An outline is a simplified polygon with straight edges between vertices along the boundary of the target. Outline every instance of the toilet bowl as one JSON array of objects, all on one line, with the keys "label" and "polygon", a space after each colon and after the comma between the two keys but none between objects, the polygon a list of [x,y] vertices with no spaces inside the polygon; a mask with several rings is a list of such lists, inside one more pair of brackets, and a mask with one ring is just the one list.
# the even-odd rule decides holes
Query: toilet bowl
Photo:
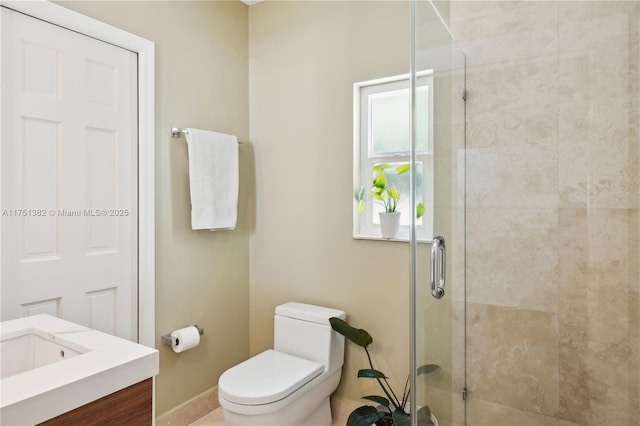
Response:
[{"label": "toilet bowl", "polygon": [[218,398],[223,410],[224,419],[228,426],[244,425],[265,426],[330,426],[332,421],[328,396],[337,388],[341,375],[341,370],[344,359],[344,337],[333,331],[329,323],[330,316],[346,319],[346,314],[339,310],[294,302],[290,302],[276,307],[274,319],[274,349],[269,349],[229,369],[222,374],[218,383]]}]

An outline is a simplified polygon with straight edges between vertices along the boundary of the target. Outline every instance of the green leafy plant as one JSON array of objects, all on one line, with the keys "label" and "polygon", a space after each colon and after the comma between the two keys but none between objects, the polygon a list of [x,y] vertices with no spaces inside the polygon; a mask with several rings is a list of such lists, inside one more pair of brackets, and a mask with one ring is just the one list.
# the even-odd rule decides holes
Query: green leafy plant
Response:
[{"label": "green leafy plant", "polygon": [[[372,187],[370,192],[374,200],[381,203],[385,207],[385,212],[389,213],[396,212],[402,193],[402,186],[398,188],[391,184],[385,174],[385,170],[392,168],[390,164],[383,163],[374,165],[372,169],[374,173]],[[365,198],[366,192],[363,186],[355,194],[358,212],[361,213],[364,209]],[[404,163],[395,167],[394,172],[396,176],[401,176],[410,171],[410,164]],[[423,203],[419,203],[416,207],[416,217],[419,218],[424,214],[426,209]]]},{"label": "green leafy plant", "polygon": [[[364,349],[369,363],[370,368],[358,370],[358,378],[371,378],[377,381],[385,396],[373,395],[364,396],[363,398],[377,403],[382,409],[367,405],[356,408],[348,417],[347,426],[369,426],[374,424],[381,425],[410,426],[410,416],[407,409],[410,395],[409,377],[405,383],[404,390],[399,398],[390,385],[388,379],[384,373],[374,368],[373,362],[367,347],[373,343],[373,338],[366,330],[354,328],[345,321],[336,317],[331,317],[329,320],[332,328],[347,339]],[[418,425],[422,426],[433,425],[430,408],[424,405],[417,411]],[[427,364],[418,368],[417,375],[426,374],[441,368],[434,364]]]}]

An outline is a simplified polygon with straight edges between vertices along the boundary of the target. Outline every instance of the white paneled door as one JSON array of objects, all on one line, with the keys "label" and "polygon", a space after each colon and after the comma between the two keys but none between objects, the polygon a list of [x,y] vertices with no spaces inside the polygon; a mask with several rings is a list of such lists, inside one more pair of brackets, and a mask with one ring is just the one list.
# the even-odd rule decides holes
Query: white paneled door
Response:
[{"label": "white paneled door", "polygon": [[47,313],[132,340],[137,340],[137,257],[137,187],[137,57],[135,53],[5,8],[1,8],[1,115],[2,235],[1,258],[1,320],[41,313]]}]

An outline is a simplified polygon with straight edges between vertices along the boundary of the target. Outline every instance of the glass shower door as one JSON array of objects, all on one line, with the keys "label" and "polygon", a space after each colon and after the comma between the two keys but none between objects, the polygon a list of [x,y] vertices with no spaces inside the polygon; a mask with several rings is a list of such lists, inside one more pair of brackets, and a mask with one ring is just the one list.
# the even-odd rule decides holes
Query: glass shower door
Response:
[{"label": "glass shower door", "polygon": [[[455,43],[442,17],[448,15],[448,10],[437,10],[430,1],[412,1],[412,76],[428,74],[432,76],[427,110],[418,107],[419,93],[413,84],[414,96],[412,154],[421,153],[414,146],[420,146],[417,140],[425,133],[417,130],[428,127],[428,155],[433,166],[431,176],[422,178],[431,180],[432,193],[426,197],[426,213],[422,220],[415,220],[411,239],[412,291],[413,300],[412,355],[412,421],[414,425],[428,425],[430,420],[440,426],[465,424],[465,262],[465,212],[464,208],[465,192],[464,178],[465,144],[465,57]],[[427,239],[417,238],[419,227],[429,226]],[[448,2],[440,2],[438,6],[447,7]]]}]

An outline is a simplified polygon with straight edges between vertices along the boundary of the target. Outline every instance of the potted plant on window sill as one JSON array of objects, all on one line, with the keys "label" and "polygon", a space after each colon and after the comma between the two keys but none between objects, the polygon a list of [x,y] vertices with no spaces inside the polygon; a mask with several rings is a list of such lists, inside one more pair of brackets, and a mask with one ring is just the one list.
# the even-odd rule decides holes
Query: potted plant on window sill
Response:
[{"label": "potted plant on window sill", "polygon": [[[408,377],[403,392],[399,398],[391,387],[384,373],[374,368],[371,356],[367,348],[374,340],[366,330],[354,328],[340,318],[333,317],[329,319],[331,327],[337,332],[364,349],[371,368],[358,370],[358,378],[371,378],[376,379],[385,396],[371,395],[362,398],[378,403],[377,407],[366,405],[356,408],[348,417],[346,426],[407,426],[411,425],[408,405],[410,396],[409,379]],[[417,410],[417,425],[422,426],[437,426],[437,420],[428,406],[424,405]],[[440,368],[437,364],[428,364],[418,367],[417,375],[427,374]]]},{"label": "potted plant on window sill", "polygon": [[[396,238],[400,228],[400,213],[397,209],[402,193],[402,185],[399,189],[390,183],[385,174],[385,170],[392,168],[391,164],[382,163],[374,165],[372,169],[374,173],[372,187],[370,192],[374,200],[382,204],[385,210],[384,212],[379,212],[380,225],[382,238],[389,239]],[[357,208],[359,214],[364,210],[365,196],[365,190],[362,186],[355,194],[355,199],[357,202]],[[401,176],[410,171],[410,164],[404,163],[395,167],[394,172],[396,176]],[[419,218],[425,213],[425,207],[423,203],[419,203],[416,207],[416,217]]]}]

